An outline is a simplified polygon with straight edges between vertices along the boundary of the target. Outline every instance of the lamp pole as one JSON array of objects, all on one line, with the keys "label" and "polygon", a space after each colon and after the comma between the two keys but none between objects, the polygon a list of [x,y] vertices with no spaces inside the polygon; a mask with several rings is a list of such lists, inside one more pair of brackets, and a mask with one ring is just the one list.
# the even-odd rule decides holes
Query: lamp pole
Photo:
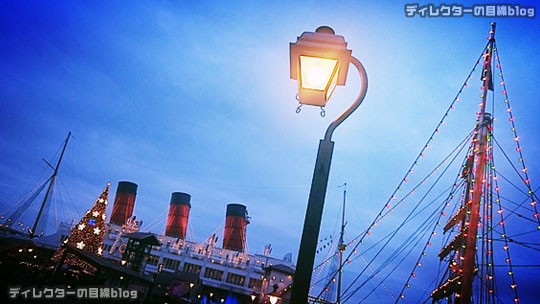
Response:
[{"label": "lamp pole", "polygon": [[351,106],[329,125],[326,131],[324,138],[320,141],[310,191],[301,240],[291,294],[290,304],[303,304],[308,302],[308,298],[317,244],[320,228],[330,168],[334,145],[334,143],[331,139],[335,129],[359,107],[363,101],[367,92],[367,74],[361,62],[355,58],[351,56],[350,61],[358,70],[362,81],[362,87],[357,98]]}]

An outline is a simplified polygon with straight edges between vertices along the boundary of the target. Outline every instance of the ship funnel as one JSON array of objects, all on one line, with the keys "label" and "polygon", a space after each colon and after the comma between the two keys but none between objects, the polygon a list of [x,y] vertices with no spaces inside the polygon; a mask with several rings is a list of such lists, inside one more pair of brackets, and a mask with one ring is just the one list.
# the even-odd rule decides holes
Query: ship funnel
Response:
[{"label": "ship funnel", "polygon": [[245,251],[244,250],[246,227],[249,223],[247,214],[247,210],[245,205],[235,203],[227,204],[226,219],[224,231],[223,248],[241,252]]},{"label": "ship funnel", "polygon": [[167,223],[165,235],[175,237],[182,239],[185,239],[187,227],[191,205],[190,206],[191,195],[184,193],[178,192],[174,192],[171,196]]},{"label": "ship funnel", "polygon": [[115,200],[114,202],[112,214],[110,219],[110,223],[119,225],[123,225],[132,215],[134,207],[136,194],[138,186],[134,183],[126,181],[120,181],[118,184]]}]

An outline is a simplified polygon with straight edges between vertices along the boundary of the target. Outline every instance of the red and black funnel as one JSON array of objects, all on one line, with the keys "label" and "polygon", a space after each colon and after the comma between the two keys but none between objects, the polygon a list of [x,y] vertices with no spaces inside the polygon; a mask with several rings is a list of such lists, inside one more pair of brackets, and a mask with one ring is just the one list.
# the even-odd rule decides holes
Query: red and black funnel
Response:
[{"label": "red and black funnel", "polygon": [[226,219],[224,233],[223,244],[223,248],[236,251],[243,252],[244,248],[246,232],[246,227],[249,223],[247,215],[247,210],[245,205],[235,203],[227,204]]},{"label": "red and black funnel", "polygon": [[169,211],[165,235],[185,239],[189,216],[191,205],[190,206],[191,195],[185,193],[179,192],[174,192],[171,196]]},{"label": "red and black funnel", "polygon": [[133,212],[138,185],[134,183],[126,181],[120,181],[118,184],[116,195],[110,220],[110,223],[114,224],[121,225],[125,223],[127,219],[131,217]]}]

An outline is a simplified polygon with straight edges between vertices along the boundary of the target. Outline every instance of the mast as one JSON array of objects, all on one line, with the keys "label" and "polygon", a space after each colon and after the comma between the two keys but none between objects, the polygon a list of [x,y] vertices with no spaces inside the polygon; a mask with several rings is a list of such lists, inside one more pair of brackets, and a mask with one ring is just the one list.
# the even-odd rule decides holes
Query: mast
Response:
[{"label": "mast", "polygon": [[479,111],[472,145],[473,151],[467,158],[461,175],[466,181],[465,203],[451,219],[444,226],[445,233],[460,222],[461,230],[438,254],[441,261],[452,252],[455,252],[456,260],[450,258],[450,274],[448,279],[430,294],[434,303],[445,297],[448,299],[448,303],[452,303],[452,294],[454,294],[454,304],[470,304],[472,295],[474,278],[477,270],[475,258],[477,250],[476,246],[478,229],[480,221],[480,207],[486,184],[486,174],[488,137],[491,131],[491,115],[485,112],[488,90],[493,90],[491,71],[491,65],[494,43],[495,23],[491,23],[491,28],[487,46],[483,54],[484,60],[481,79],[483,93]]},{"label": "mast", "polygon": [[491,62],[494,42],[495,28],[495,23],[491,23],[491,28],[488,47],[484,56],[483,77],[483,89],[481,109],[479,114],[476,138],[476,142],[474,147],[475,151],[476,173],[474,179],[473,194],[469,205],[470,215],[468,223],[463,229],[467,230],[463,232],[466,238],[465,243],[465,252],[463,256],[461,288],[460,292],[456,296],[461,304],[467,304],[471,303],[474,276],[475,270],[476,242],[480,213],[480,201],[483,196],[484,182],[484,177],[486,162],[486,156],[487,138],[491,124],[491,118],[489,114],[485,113],[488,89],[490,88],[491,78]]},{"label": "mast", "polygon": [[50,182],[46,193],[43,201],[40,208],[37,216],[34,223],[31,231],[30,232],[30,237],[34,237],[35,235],[35,231],[37,227],[39,220],[41,216],[46,203],[53,186],[54,183],[57,176],[58,170],[64,154],[66,148],[72,132],[68,132],[68,135],[66,139],[60,156],[56,166],[52,175],[50,179]]},{"label": "mast", "polygon": [[345,209],[347,188],[347,183],[344,183],[343,201],[342,214],[342,222],[339,242],[338,246],[339,254],[339,263],[338,276],[337,293],[337,297],[336,304],[340,304],[341,302],[341,288],[342,278],[343,262],[342,260],[343,256],[343,252],[346,248],[346,245],[344,243],[345,216]]}]

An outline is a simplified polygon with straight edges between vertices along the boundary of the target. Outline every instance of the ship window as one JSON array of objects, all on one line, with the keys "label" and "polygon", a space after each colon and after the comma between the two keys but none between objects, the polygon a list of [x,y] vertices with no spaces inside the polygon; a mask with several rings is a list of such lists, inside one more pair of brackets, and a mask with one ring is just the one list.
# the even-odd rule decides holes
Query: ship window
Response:
[{"label": "ship window", "polygon": [[224,272],[216,269],[206,267],[204,274],[204,277],[216,280],[222,280]]},{"label": "ship window", "polygon": [[262,285],[262,280],[254,278],[250,278],[249,281],[248,287],[254,289],[260,290]]},{"label": "ship window", "polygon": [[243,286],[245,282],[245,276],[240,275],[232,273],[228,273],[227,275],[226,282],[229,283],[241,286]]},{"label": "ship window", "polygon": [[200,274],[201,270],[202,267],[199,265],[189,263],[185,262],[187,263],[184,263],[183,271],[185,272],[197,274],[197,275]]},{"label": "ship window", "polygon": [[166,258],[163,259],[164,268],[170,269],[173,270],[177,270],[180,264],[180,261],[172,259]]},{"label": "ship window", "polygon": [[146,265],[157,266],[159,261],[159,256],[153,255],[148,255],[146,263],[148,264]]}]

